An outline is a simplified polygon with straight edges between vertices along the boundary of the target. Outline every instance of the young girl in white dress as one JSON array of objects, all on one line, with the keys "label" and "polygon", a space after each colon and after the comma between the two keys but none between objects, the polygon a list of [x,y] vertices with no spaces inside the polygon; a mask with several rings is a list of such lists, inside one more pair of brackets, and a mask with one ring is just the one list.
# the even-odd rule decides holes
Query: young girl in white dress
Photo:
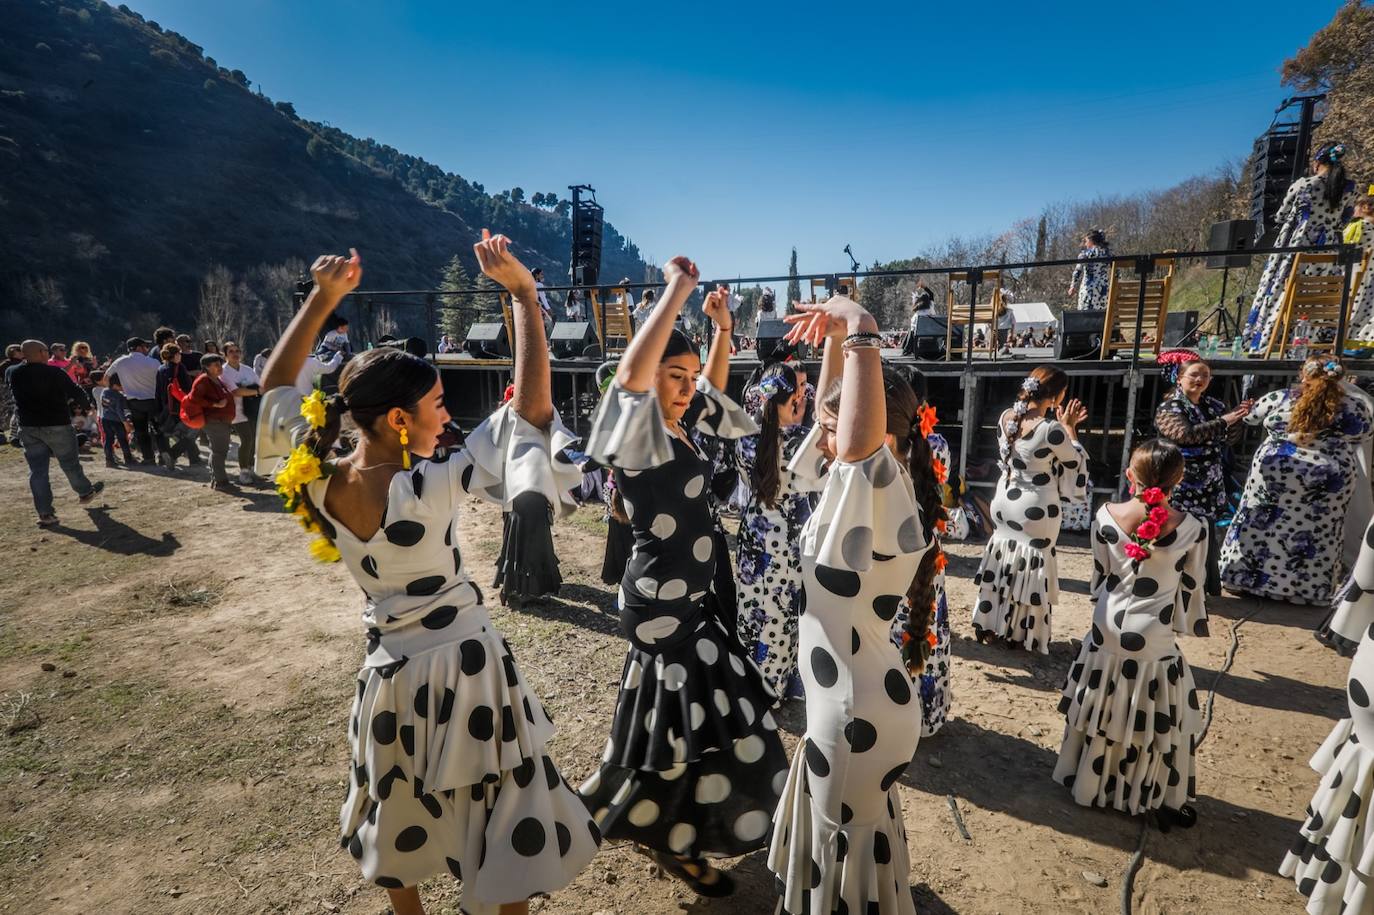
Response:
[{"label": "young girl in white dress", "polygon": [[[365,879],[387,890],[396,915],[422,913],[417,883],[440,873],[461,879],[463,913],[526,913],[528,896],[562,889],[588,864],[600,841],[597,827],[546,751],[554,727],[489,619],[481,591],[466,571],[456,530],[469,493],[500,505],[522,492],[538,491],[563,513],[573,507],[565,494],[580,472],[555,456],[572,440],[552,410],[548,357],[532,278],[499,235],[474,246],[483,271],[514,296],[517,357],[514,399],[470,434],[463,450],[437,457],[434,448],[448,418],[438,373],[430,363],[393,348],[378,348],[356,357],[342,372],[338,395],[301,399],[292,384],[326,318],[362,277],[359,258],[321,257],[311,269],[317,284],[273,351],[262,378],[267,391],[259,422],[260,454],[269,459],[291,453],[275,479],[291,510],[318,536],[311,549],[321,560],[341,559],[363,592],[367,641],[351,713],[349,791],[341,811],[341,843],[359,863]],[[337,462],[329,459],[346,414],[358,430],[358,446]]]},{"label": "young girl in white dress", "polygon": [[[767,866],[779,880],[780,910],[791,915],[827,915],[837,912],[915,915],[909,880],[910,861],[895,783],[908,766],[921,734],[914,718],[919,706],[905,660],[890,638],[890,624],[903,597],[922,607],[931,607],[930,574],[918,575],[931,544],[910,472],[914,439],[920,439],[918,400],[904,376],[882,370],[876,321],[853,300],[839,296],[788,318],[796,325],[792,337],[826,345],[820,388],[835,411],[819,406],[817,428],[790,465],[793,472],[817,477],[828,456],[832,458],[820,500],[800,539],[806,603],[800,622],[800,670],[806,689],[806,730],[791,767],[775,819]],[[929,455],[922,450],[917,474],[934,490]],[[841,373],[842,385],[831,383]]]},{"label": "young girl in white dress", "polygon": [[1052,633],[1051,616],[1060,591],[1055,550],[1065,504],[1086,498],[1087,456],[1077,437],[1077,426],[1087,413],[1076,398],[1065,404],[1069,376],[1054,367],[1040,366],[1024,380],[1014,406],[1000,416],[1002,474],[990,507],[995,527],[974,580],[980,589],[973,619],[975,634],[982,641],[998,640],[1047,655]]},{"label": "young girl in white dress", "polygon": [[1074,800],[1081,805],[1111,807],[1133,814],[1155,811],[1160,827],[1191,826],[1197,816],[1188,803],[1195,795],[1194,746],[1202,721],[1192,673],[1177,643],[1176,635],[1208,635],[1204,600],[1207,530],[1199,518],[1168,505],[1169,494],[1183,477],[1184,459],[1176,445],[1153,439],[1134,448],[1127,474],[1135,496],[1127,502],[1106,504],[1097,511],[1092,536],[1094,567],[1091,587],[1097,599],[1092,625],[1066,681],[1060,706],[1068,721],[1053,778],[1071,789]]}]

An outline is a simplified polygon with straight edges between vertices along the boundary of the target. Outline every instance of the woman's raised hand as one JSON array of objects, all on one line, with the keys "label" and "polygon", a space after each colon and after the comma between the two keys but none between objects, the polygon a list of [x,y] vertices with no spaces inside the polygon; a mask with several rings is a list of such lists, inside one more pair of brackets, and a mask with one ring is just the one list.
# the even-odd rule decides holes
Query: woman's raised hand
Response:
[{"label": "woman's raised hand", "polygon": [[712,291],[705,296],[702,308],[703,312],[718,328],[727,330],[731,329],[733,324],[728,305],[730,294],[728,286],[720,285],[717,289]]},{"label": "woman's raised hand", "polygon": [[1079,399],[1075,398],[1067,401],[1060,412],[1059,419],[1064,426],[1073,429],[1087,417],[1087,410]]},{"label": "woman's raised hand", "polygon": [[483,239],[474,245],[474,251],[482,272],[518,298],[534,295],[536,288],[531,272],[510,251],[510,238],[500,234],[492,236],[488,229],[483,229]]},{"label": "woman's raised hand", "polygon": [[311,267],[311,274],[317,288],[336,302],[352,291],[359,285],[362,275],[361,259],[356,249],[350,249],[350,257],[346,258],[338,255],[320,255]]},{"label": "woman's raised hand", "polygon": [[806,343],[820,346],[827,337],[842,336],[862,330],[876,332],[877,326],[871,315],[856,302],[848,297],[836,295],[823,303],[793,303],[798,313],[785,315],[783,320],[792,326],[785,338],[788,343]]},{"label": "woman's raised hand", "polygon": [[671,284],[685,282],[689,282],[694,285],[699,281],[700,274],[698,268],[693,261],[684,256],[676,256],[666,263],[662,269],[664,277],[666,283]]}]

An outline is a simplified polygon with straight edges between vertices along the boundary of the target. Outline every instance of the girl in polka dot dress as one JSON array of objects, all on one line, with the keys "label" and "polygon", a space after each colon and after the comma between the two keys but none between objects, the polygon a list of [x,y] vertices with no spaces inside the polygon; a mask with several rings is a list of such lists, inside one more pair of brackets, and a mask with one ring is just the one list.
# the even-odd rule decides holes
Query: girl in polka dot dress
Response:
[{"label": "girl in polka dot dress", "polygon": [[782,363],[767,365],[758,382],[760,433],[739,440],[734,450],[741,478],[747,475],[749,498],[741,515],[738,537],[738,573],[739,591],[738,632],[741,643],[760,666],[770,688],[780,699],[801,693],[797,674],[797,627],[804,597],[799,549],[800,530],[811,515],[811,494],[817,488],[810,475],[793,475],[786,466],[804,440],[808,430],[799,423],[806,409],[806,393],[792,367]]},{"label": "girl in polka dot dress", "polygon": [[999,417],[1003,471],[990,507],[995,527],[974,580],[980,588],[973,618],[974,632],[981,641],[997,639],[1048,655],[1053,605],[1058,600],[1059,586],[1055,546],[1061,525],[1063,505],[1085,499],[1087,456],[1077,439],[1077,426],[1087,413],[1078,400],[1072,400],[1056,415],[1067,394],[1068,378],[1061,370],[1041,365],[1026,378],[1014,406]]},{"label": "girl in polka dot dress", "polygon": [[705,896],[724,896],[734,889],[730,878],[707,863],[707,856],[738,856],[763,847],[786,772],[786,754],[769,709],[775,697],[733,636],[734,615],[726,619],[711,588],[718,562],[729,562],[718,550],[707,493],[714,465],[692,439],[691,430],[713,437],[735,438],[758,431],[752,419],[720,392],[728,377],[731,320],[725,289],[709,293],[703,310],[717,327],[704,373],[695,346],[672,325],[696,282],[696,267],[684,257],[665,266],[666,294],[632,342],[594,418],[587,451],[598,463],[613,469],[617,493],[636,540],[619,591],[621,629],[630,643],[614,716],[601,767],[579,790],[606,837],[627,839],[648,850],[665,869]]},{"label": "girl in polka dot dress", "polygon": [[794,337],[825,346],[817,427],[791,464],[793,471],[813,473],[829,458],[833,459],[820,500],[800,539],[807,605],[800,621],[800,669],[806,692],[806,731],[792,765],[776,816],[767,866],[779,880],[780,910],[791,915],[827,915],[837,912],[915,915],[909,881],[910,861],[896,783],[913,756],[921,733],[914,720],[916,700],[906,662],[890,638],[890,624],[904,595],[916,606],[930,607],[930,575],[917,576],[930,547],[929,524],[917,502],[909,466],[933,482],[928,454],[920,468],[912,433],[919,437],[916,396],[903,376],[882,370],[876,321],[853,300],[839,296],[792,317]]},{"label": "girl in polka dot dress", "polygon": [[[324,558],[341,558],[365,594],[366,655],[357,677],[350,724],[351,765],[347,797],[341,811],[341,843],[358,862],[366,879],[387,889],[396,915],[422,912],[417,883],[441,873],[461,879],[463,913],[526,913],[528,896],[565,887],[592,858],[600,842],[597,827],[546,751],[554,728],[489,618],[480,591],[465,569],[458,538],[459,513],[468,493],[504,506],[521,492],[538,491],[564,513],[572,507],[564,494],[580,477],[577,467],[554,458],[572,439],[553,413],[547,352],[532,278],[500,235],[474,246],[482,271],[512,292],[516,305],[516,392],[513,400],[470,434],[462,451],[432,458],[447,417],[439,375],[431,364],[393,348],[378,348],[353,359],[342,373],[338,396],[305,404],[290,386],[326,318],[362,275],[358,259],[320,258],[313,270],[317,285],[273,352],[262,380],[268,391],[258,433],[270,456],[292,448],[292,416],[309,418],[312,428],[276,477],[305,523],[323,535],[311,549]],[[361,433],[355,451],[326,465],[345,413]]]},{"label": "girl in polka dot dress", "polygon": [[1187,802],[1195,797],[1194,747],[1202,722],[1192,672],[1177,643],[1176,634],[1207,636],[1204,589],[1207,532],[1199,518],[1168,505],[1168,495],[1183,477],[1184,459],[1177,446],[1154,439],[1134,449],[1127,474],[1136,496],[1128,502],[1107,504],[1098,509],[1091,537],[1094,563],[1091,589],[1097,598],[1092,627],[1069,674],[1059,706],[1068,719],[1053,779],[1070,788],[1078,805],[1110,807],[1133,814],[1155,810],[1161,827],[1191,826],[1197,816]]},{"label": "girl in polka dot dress", "polygon": [[1356,646],[1349,672],[1347,688],[1349,717],[1339,721],[1309,763],[1321,778],[1296,839],[1279,868],[1280,875],[1294,879],[1298,892],[1307,898],[1308,915],[1332,915],[1374,912],[1374,824],[1371,820],[1371,803],[1374,799],[1374,708],[1370,708],[1374,685],[1374,523],[1367,528],[1351,579],[1329,625],[1338,647]]}]

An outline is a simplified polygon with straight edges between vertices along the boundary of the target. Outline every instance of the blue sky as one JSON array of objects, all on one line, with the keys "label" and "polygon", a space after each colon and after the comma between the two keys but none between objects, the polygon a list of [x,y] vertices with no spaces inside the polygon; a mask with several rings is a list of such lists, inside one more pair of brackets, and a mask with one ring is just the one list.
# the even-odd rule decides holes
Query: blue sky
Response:
[{"label": "blue sky", "polygon": [[520,185],[529,194],[590,182],[611,221],[659,263],[680,252],[691,256],[712,276],[782,274],[795,244],[802,273],[843,269],[847,242],[864,264],[910,255],[946,235],[997,232],[1051,202],[1162,187],[1246,155],[1287,91],[1278,84],[1279,65],[1333,16],[1341,1],[1185,3],[706,4],[390,2],[355,0],[130,0],[133,8],[201,45],[223,66],[241,69],[271,98],[292,101],[300,114],[414,153],[495,191]]}]

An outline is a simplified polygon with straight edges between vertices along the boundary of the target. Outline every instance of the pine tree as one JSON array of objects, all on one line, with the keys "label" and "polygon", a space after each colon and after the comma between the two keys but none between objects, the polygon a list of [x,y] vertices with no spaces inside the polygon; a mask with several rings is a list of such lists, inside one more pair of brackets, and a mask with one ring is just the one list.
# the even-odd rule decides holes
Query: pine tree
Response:
[{"label": "pine tree", "polygon": [[480,274],[477,279],[475,287],[484,291],[473,297],[476,317],[480,320],[495,321],[502,320],[499,293],[501,289],[499,285],[484,274]]},{"label": "pine tree", "polygon": [[792,303],[801,301],[801,290],[798,278],[797,259],[797,252],[794,246],[791,251],[791,256],[788,271],[789,280],[787,288],[787,300],[782,304],[781,313],[786,313],[790,308]]},{"label": "pine tree", "polygon": [[[459,341],[464,340],[476,313],[474,296],[445,296],[440,299],[439,323],[441,332],[449,335],[452,340]],[[454,291],[472,288],[472,282],[459,256],[455,255],[442,271],[438,287],[445,291]]]}]

